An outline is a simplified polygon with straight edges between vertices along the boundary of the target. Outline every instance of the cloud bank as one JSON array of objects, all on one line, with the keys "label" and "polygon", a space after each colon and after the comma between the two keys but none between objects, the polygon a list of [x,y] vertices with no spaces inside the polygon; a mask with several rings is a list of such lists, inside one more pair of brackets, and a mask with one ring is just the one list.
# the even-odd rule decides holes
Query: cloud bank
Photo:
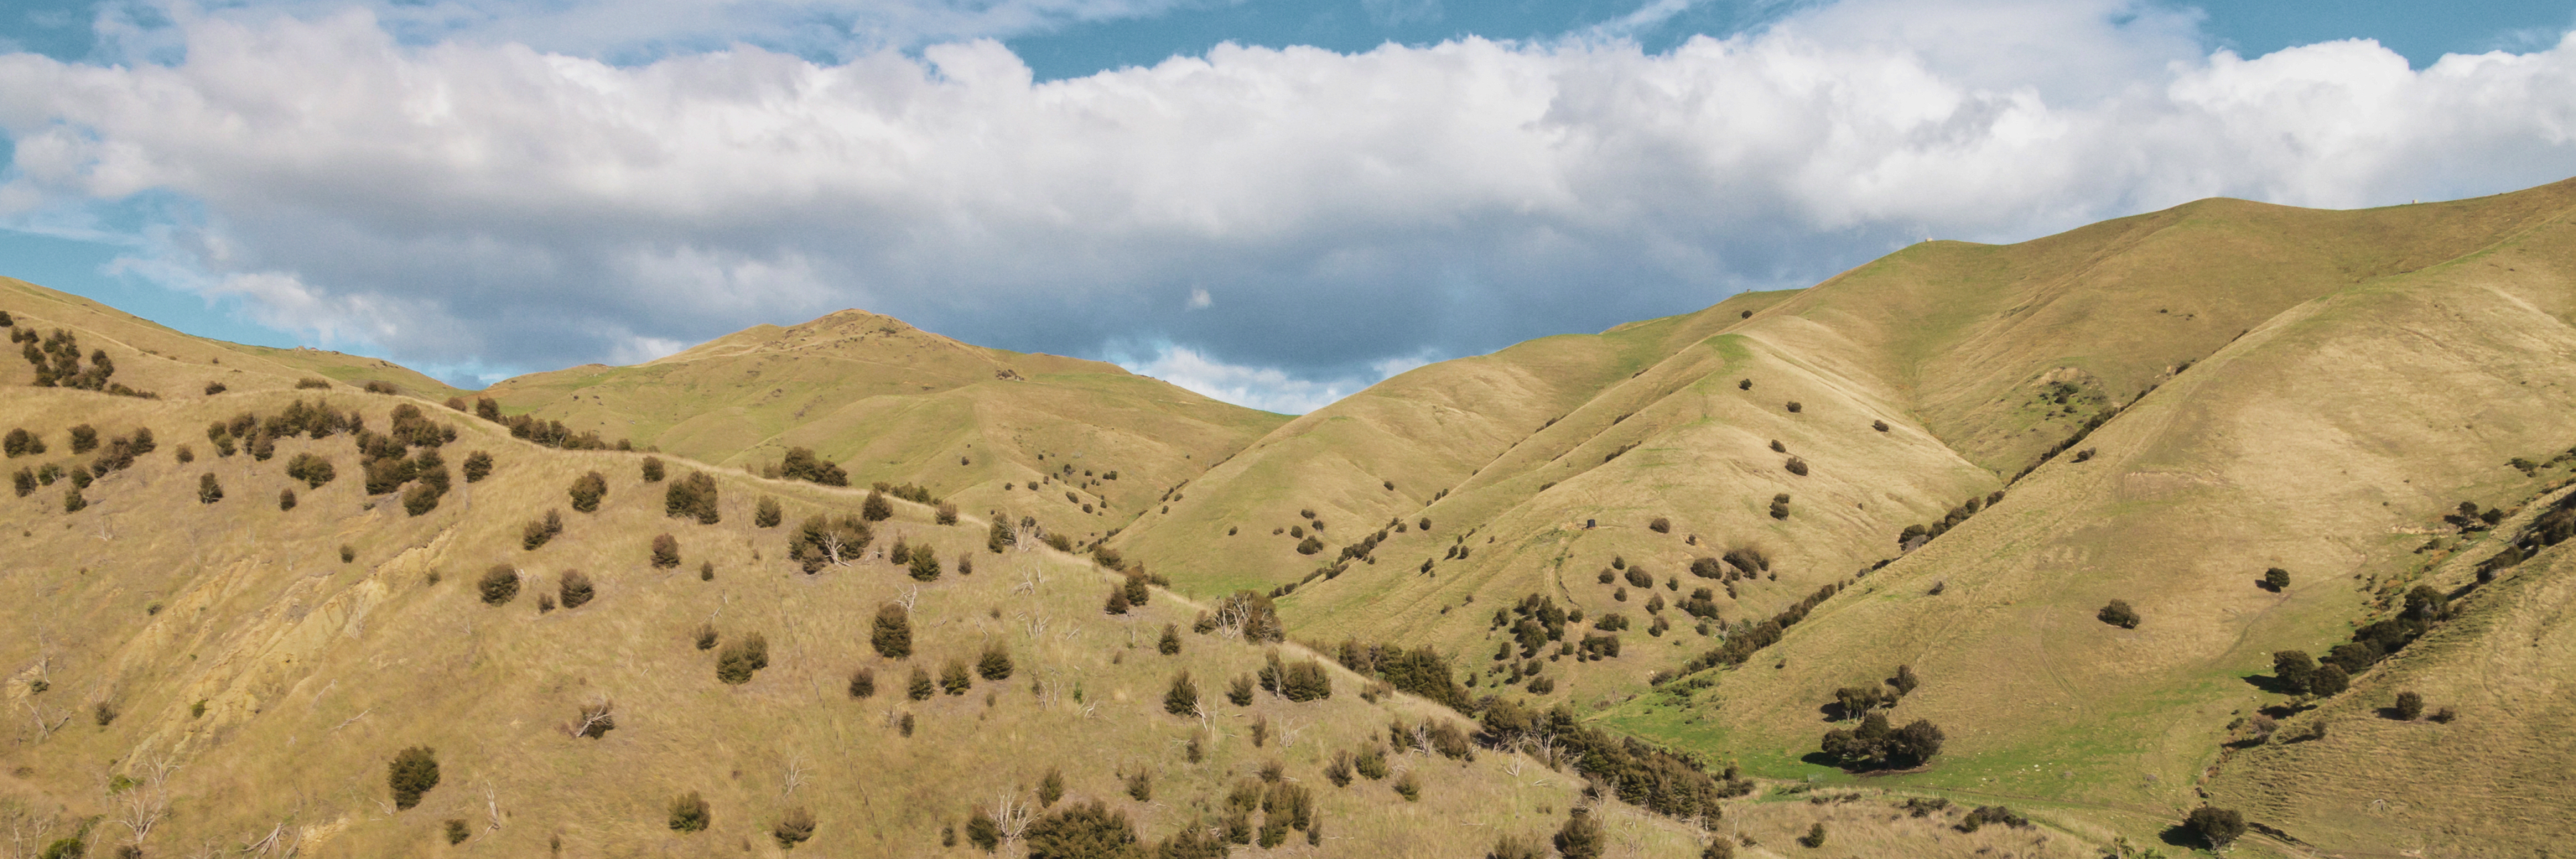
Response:
[{"label": "cloud bank", "polygon": [[112,66],[0,55],[0,124],[15,144],[0,217],[26,218],[156,194],[191,202],[149,229],[130,268],[184,289],[243,298],[264,324],[425,364],[536,368],[644,358],[754,323],[794,322],[853,305],[986,345],[1104,357],[1126,342],[1164,344],[1128,364],[1239,402],[1302,410],[1410,362],[1698,308],[1743,288],[1798,287],[1922,237],[2008,241],[2212,195],[2341,208],[2490,193],[2576,176],[2576,39],[2524,54],[2453,55],[2419,71],[2373,42],[2324,42],[2250,59],[2207,50],[2194,15],[2118,0],[1915,3],[1854,0],[1802,10],[1761,31],[1650,54],[1614,37],[1531,44],[1475,40],[1356,53],[1223,46],[1207,54],[1043,85],[1000,43],[977,39],[821,61],[746,45],[619,66],[539,38],[413,38],[367,7],[176,17],[164,33],[179,53]]}]

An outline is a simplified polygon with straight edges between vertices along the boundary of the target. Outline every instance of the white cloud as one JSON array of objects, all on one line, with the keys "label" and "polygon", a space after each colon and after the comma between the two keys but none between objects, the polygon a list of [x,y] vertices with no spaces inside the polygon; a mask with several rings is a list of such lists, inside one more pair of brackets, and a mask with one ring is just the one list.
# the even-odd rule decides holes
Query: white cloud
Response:
[{"label": "white cloud", "polygon": [[1242,366],[1215,361],[1191,348],[1163,345],[1150,360],[1118,362],[1131,372],[1160,379],[1212,398],[1252,408],[1281,413],[1304,414],[1372,385],[1393,373],[1380,373],[1373,377],[1350,377],[1319,381],[1293,377],[1276,368]]},{"label": "white cloud", "polygon": [[[850,305],[893,314],[946,334],[1011,348],[1098,355],[1118,341],[1180,344],[1143,367],[1282,410],[1383,376],[1372,362],[1481,352],[1521,339],[1697,308],[1740,288],[1802,285],[1923,236],[2007,241],[2214,194],[2338,208],[2489,193],[2576,175],[2576,43],[2562,38],[2541,51],[2449,57],[2422,71],[2367,41],[2310,45],[2256,58],[2206,52],[2196,17],[2126,0],[1855,0],[1800,10],[1763,32],[1647,54],[1621,40],[1388,46],[1360,54],[1221,46],[1206,55],[1045,84],[998,42],[963,41],[821,63],[750,47],[620,66],[559,52],[606,3],[519,19],[477,0],[322,13],[317,5],[177,15],[178,61],[104,66],[0,55],[0,123],[17,147],[0,205],[21,213],[160,192],[195,202],[204,215],[162,224],[139,255],[167,282],[241,296],[293,329],[356,339],[422,364],[540,367],[647,354],[758,322],[792,322]],[[991,30],[1154,8],[1155,2],[1061,2],[873,8],[934,32]]]}]

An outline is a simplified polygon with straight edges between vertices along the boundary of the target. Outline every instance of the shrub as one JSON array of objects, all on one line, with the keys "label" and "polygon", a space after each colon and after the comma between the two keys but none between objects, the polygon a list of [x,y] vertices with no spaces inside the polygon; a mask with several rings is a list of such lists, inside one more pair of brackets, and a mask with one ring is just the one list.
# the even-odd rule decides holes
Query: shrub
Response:
[{"label": "shrub", "polygon": [[462,843],[470,837],[470,829],[466,821],[460,818],[450,818],[444,822],[444,831],[446,839],[450,845]]},{"label": "shrub", "polygon": [[480,578],[477,585],[482,601],[489,605],[499,606],[512,601],[520,590],[520,578],[517,570],[507,565],[494,565]]},{"label": "shrub", "polygon": [[210,504],[218,502],[225,496],[218,479],[211,473],[206,473],[201,475],[198,488],[197,497],[201,504]]},{"label": "shrub", "polygon": [[1354,767],[1359,774],[1372,780],[1382,780],[1390,774],[1390,768],[1383,748],[1373,743],[1363,747],[1354,761]]},{"label": "shrub", "polygon": [[2239,811],[2203,806],[2194,810],[2185,818],[2183,827],[2198,836],[2213,849],[2225,848],[2246,832],[2247,826]]},{"label": "shrub", "polygon": [[1818,822],[1811,825],[1811,829],[1804,835],[1797,839],[1798,843],[1808,848],[1820,848],[1827,842],[1827,833],[1822,823]]},{"label": "shrub", "polygon": [[81,859],[85,854],[87,844],[78,837],[68,837],[49,843],[39,855],[40,859]]},{"label": "shrub", "polygon": [[728,644],[719,652],[717,676],[720,681],[729,685],[740,685],[752,680],[757,670],[768,667],[768,650],[764,636],[758,633],[752,633]]},{"label": "shrub", "polygon": [[905,659],[912,653],[912,640],[907,611],[898,604],[885,604],[880,607],[873,625],[871,644],[881,656],[891,659]]},{"label": "shrub", "polygon": [[917,581],[934,581],[942,575],[942,566],[931,550],[926,547],[910,553],[908,568],[909,576]]},{"label": "shrub", "polygon": [[2266,570],[2262,580],[2267,589],[2277,592],[2285,590],[2291,582],[2290,574],[2282,568],[2274,567]]},{"label": "shrub", "polygon": [[848,484],[846,472],[838,465],[818,458],[811,449],[792,446],[785,454],[779,470],[779,476],[784,479],[804,481],[829,486],[844,486]]},{"label": "shrub", "polygon": [[939,682],[942,689],[952,696],[961,696],[971,689],[974,681],[963,661],[951,660],[943,667]]},{"label": "shrub", "polygon": [[1188,671],[1184,669],[1174,676],[1164,701],[1164,705],[1167,713],[1180,716],[1191,716],[1195,714],[1198,702],[1198,693]]},{"label": "shrub", "polygon": [[1324,548],[1324,544],[1314,536],[1310,535],[1296,545],[1295,550],[1302,555],[1313,555],[1319,552]]},{"label": "shrub", "polygon": [[389,764],[388,782],[396,808],[400,810],[412,808],[420,802],[422,795],[436,786],[440,778],[434,750],[424,745],[402,749]]},{"label": "shrub", "polygon": [[1006,647],[997,641],[988,646],[978,661],[977,672],[980,676],[989,681],[1006,681],[1013,673],[1014,665]]},{"label": "shrub", "polygon": [[328,459],[308,453],[299,453],[289,459],[285,472],[288,477],[306,483],[309,488],[318,488],[336,479],[336,469]]},{"label": "shrub", "polygon": [[1182,649],[1182,642],[1175,624],[1167,624],[1157,644],[1157,651],[1164,655],[1178,655]]},{"label": "shrub", "polygon": [[676,568],[681,562],[678,545],[675,538],[667,532],[656,536],[651,542],[651,562],[653,567],[661,569]]},{"label": "shrub", "polygon": [[692,791],[675,797],[670,807],[668,826],[671,830],[683,833],[692,833],[705,830],[711,822],[711,811],[708,803],[698,792]]},{"label": "shrub", "polygon": [[2114,599],[2097,612],[2097,618],[2104,623],[2128,629],[2135,629],[2142,619],[2134,609],[2123,600]]},{"label": "shrub", "polygon": [[1111,812],[1098,799],[1088,803],[1070,805],[1030,824],[1024,836],[1028,859],[1112,859],[1136,854],[1140,850],[1135,829],[1123,813]]},{"label": "shrub", "polygon": [[2285,692],[2292,694],[2303,694],[2307,692],[2317,668],[2315,660],[2306,652],[2297,650],[2283,650],[2274,653],[2274,676]]},{"label": "shrub", "polygon": [[809,811],[800,805],[786,810],[770,833],[781,849],[791,849],[812,837],[816,823]]},{"label": "shrub", "polygon": [[1941,730],[1927,720],[1918,720],[1901,728],[1891,729],[1889,719],[1882,713],[1869,713],[1857,729],[1828,731],[1821,742],[1822,752],[1848,769],[1907,768],[1920,765],[1938,754],[1945,738]]},{"label": "shrub", "polygon": [[1422,791],[1422,785],[1417,773],[1409,769],[1395,781],[1392,788],[1409,802],[1419,802]]},{"label": "shrub", "polygon": [[42,454],[45,450],[44,445],[36,435],[22,428],[16,428],[9,431],[4,438],[0,438],[0,451],[10,458],[33,454]]},{"label": "shrub", "polygon": [[1889,432],[1890,428],[1888,424],[1882,420],[1874,420],[1871,427],[1876,431],[1884,433]]},{"label": "shrub", "polygon": [[402,498],[404,508],[407,514],[415,517],[434,511],[440,502],[440,493],[428,484],[415,484],[404,491]]},{"label": "shrub", "polygon": [[1786,403],[1786,410],[1791,413],[1798,413],[1802,411],[1802,404],[1797,401],[1790,401]]},{"label": "shrub", "polygon": [[768,528],[778,526],[783,518],[783,507],[775,498],[763,496],[757,504],[754,523],[758,528]]},{"label": "shrub", "polygon": [[87,424],[81,424],[71,428],[69,432],[72,454],[87,453],[97,448],[99,443],[99,435],[95,428]]},{"label": "shrub", "polygon": [[1059,768],[1051,767],[1041,779],[1037,789],[1036,794],[1042,808],[1051,806],[1061,798],[1065,790],[1064,778]]},{"label": "shrub", "polygon": [[1255,682],[1251,676],[1245,674],[1230,681],[1227,697],[1229,702],[1239,707],[1247,707],[1251,705],[1254,695]]},{"label": "shrub", "polygon": [[916,701],[924,701],[936,694],[935,686],[925,669],[916,667],[911,673],[907,683],[907,698]]},{"label": "shrub", "polygon": [[2326,664],[2318,668],[2309,681],[2309,692],[2319,697],[2329,697],[2345,691],[2349,684],[2349,676],[2342,667],[2332,664]]},{"label": "shrub", "polygon": [[298,500],[292,488],[281,489],[278,501],[279,509],[283,511],[291,511],[297,506]]},{"label": "shrub", "polygon": [[849,696],[855,699],[865,699],[873,697],[875,693],[875,677],[872,669],[862,668],[854,672],[847,687]]},{"label": "shrub", "polygon": [[1786,462],[1784,466],[1792,475],[1805,476],[1809,474],[1809,467],[1800,457],[1792,456]]},{"label": "shrub", "polygon": [[1657,533],[1669,533],[1671,529],[1671,525],[1669,519],[1664,517],[1658,517],[1650,521],[1648,528]]},{"label": "shrub", "polygon": [[666,478],[666,470],[663,462],[656,457],[646,456],[641,463],[641,477],[646,482],[659,482]]},{"label": "shrub", "polygon": [[607,490],[604,477],[596,471],[591,471],[574,481],[569,491],[573,508],[578,512],[588,513],[596,511]]},{"label": "shrub", "polygon": [[1113,586],[1104,604],[1104,612],[1113,615],[1125,615],[1131,607],[1123,586]]},{"label": "shrub", "polygon": [[559,594],[562,607],[568,610],[578,608],[595,598],[595,588],[586,575],[578,570],[565,570],[559,578]]},{"label": "shrub", "polygon": [[958,518],[958,511],[955,505],[951,503],[941,502],[935,509],[935,523],[942,525],[952,525],[956,523]]},{"label": "shrub", "polygon": [[320,390],[326,390],[331,387],[330,383],[323,379],[315,377],[304,377],[297,381],[295,388],[301,390],[311,389]]},{"label": "shrub", "polygon": [[64,496],[63,506],[66,513],[76,513],[86,508],[86,501],[77,485],[67,490]]},{"label": "shrub", "polygon": [[717,524],[720,520],[718,505],[718,486],[712,477],[702,472],[693,472],[687,477],[671,482],[666,491],[666,518],[693,518],[701,524]]},{"label": "shrub", "polygon": [[343,563],[348,563],[354,561],[355,552],[353,547],[344,543],[339,550],[340,558]]},{"label": "shrub", "polygon": [[871,522],[880,521],[890,518],[893,513],[891,505],[881,490],[872,490],[862,504],[862,519]]},{"label": "shrub", "polygon": [[1769,506],[1769,514],[1773,519],[1785,520],[1789,515],[1789,507],[1791,496],[1785,493],[1775,494]]}]

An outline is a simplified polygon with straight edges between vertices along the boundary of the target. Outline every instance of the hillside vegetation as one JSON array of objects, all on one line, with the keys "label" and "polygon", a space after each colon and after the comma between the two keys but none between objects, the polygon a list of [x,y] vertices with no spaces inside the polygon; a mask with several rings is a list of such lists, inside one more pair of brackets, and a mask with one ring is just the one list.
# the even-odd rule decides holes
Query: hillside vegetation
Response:
[{"label": "hillside vegetation", "polygon": [[738,333],[652,363],[543,372],[467,393],[369,358],[205,342],[31,284],[0,284],[21,359],[0,372],[0,416],[18,492],[0,499],[10,549],[0,653],[17,728],[0,789],[22,855],[64,839],[193,855],[712,854],[1147,856],[1280,855],[2134,856],[2230,846],[2234,855],[2532,856],[2576,828],[2568,611],[2576,574],[2576,182],[2472,200],[2336,213],[2213,199],[2008,246],[1926,241],[1802,291],[1738,294],[1704,310],[1422,367],[1295,419],[1227,406],[1105,364],[973,347],[862,311]]}]

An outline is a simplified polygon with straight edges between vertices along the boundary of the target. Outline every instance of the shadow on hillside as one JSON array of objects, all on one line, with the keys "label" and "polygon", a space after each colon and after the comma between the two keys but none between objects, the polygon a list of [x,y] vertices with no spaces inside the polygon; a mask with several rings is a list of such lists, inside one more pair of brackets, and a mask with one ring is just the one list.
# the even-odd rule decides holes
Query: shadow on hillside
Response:
[{"label": "shadow on hillside", "polygon": [[2188,849],[2201,849],[2208,846],[2198,834],[2180,824],[2167,827],[2158,835],[2166,845]]},{"label": "shadow on hillside", "polygon": [[2245,682],[2263,691],[2275,694],[2297,694],[2297,690],[2288,687],[2279,677],[2272,675],[2261,675],[2257,674],[2244,677]]}]

